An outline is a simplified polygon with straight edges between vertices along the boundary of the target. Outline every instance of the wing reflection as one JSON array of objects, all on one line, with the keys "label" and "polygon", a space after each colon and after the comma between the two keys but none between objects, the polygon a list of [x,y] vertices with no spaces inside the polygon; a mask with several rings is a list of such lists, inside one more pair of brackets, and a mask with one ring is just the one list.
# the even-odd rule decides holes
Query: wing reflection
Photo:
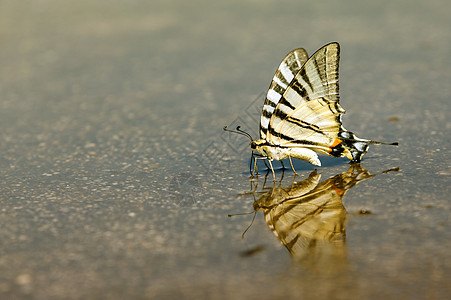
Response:
[{"label": "wing reflection", "polygon": [[321,176],[315,169],[308,178],[297,183],[293,183],[291,187],[274,187],[269,191],[259,196],[254,203],[254,210],[263,210],[267,225],[288,250],[294,258],[301,260],[308,258],[309,262],[318,262],[325,263],[334,258],[342,258],[346,257],[345,241],[346,233],[345,229],[346,213],[342,200],[345,193],[359,182],[374,177],[359,164],[352,164],[347,171],[320,182]]}]

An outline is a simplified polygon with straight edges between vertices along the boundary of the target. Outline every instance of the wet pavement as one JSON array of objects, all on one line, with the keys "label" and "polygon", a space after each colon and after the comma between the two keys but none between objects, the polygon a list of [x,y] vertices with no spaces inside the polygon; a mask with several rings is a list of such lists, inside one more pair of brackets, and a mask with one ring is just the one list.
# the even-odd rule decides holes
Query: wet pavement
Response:
[{"label": "wet pavement", "polygon": [[[1,1],[0,10],[0,299],[271,299],[443,299],[449,296],[451,271],[450,200],[450,36],[449,3],[445,1],[381,1],[374,3],[346,1],[334,4],[302,2],[232,1],[215,5],[207,1],[176,2],[154,1]],[[255,136],[264,93],[282,57],[294,48],[304,47],[310,54],[331,40],[341,43],[340,78],[341,104],[346,111],[343,125],[361,137],[400,143],[400,147],[372,146],[360,165],[349,165],[345,159],[323,157],[320,169],[299,160],[294,162],[298,175],[277,165],[275,185],[270,173],[265,183],[264,164],[258,179],[250,180],[248,139],[223,132],[222,127],[240,125]],[[297,243],[286,242],[295,235]]]}]

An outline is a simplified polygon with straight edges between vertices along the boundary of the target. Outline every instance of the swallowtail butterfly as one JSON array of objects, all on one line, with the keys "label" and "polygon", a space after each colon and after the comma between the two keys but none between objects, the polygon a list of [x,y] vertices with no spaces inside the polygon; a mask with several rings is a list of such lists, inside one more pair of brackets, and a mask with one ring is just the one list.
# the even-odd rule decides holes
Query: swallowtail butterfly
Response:
[{"label": "swallowtail butterfly", "polygon": [[264,159],[268,161],[275,181],[275,174],[271,161],[289,159],[292,169],[296,173],[292,163],[291,158],[303,159],[314,165],[322,166],[317,153],[321,153],[336,157],[345,157],[354,162],[360,162],[361,158],[368,150],[369,144],[381,144],[398,145],[398,143],[385,143],[359,138],[353,133],[345,129],[342,124],[342,115],[346,111],[339,105],[339,62],[340,46],[336,41],[319,48],[309,59],[306,51],[302,48],[294,49],[283,59],[272,80],[263,105],[260,121],[260,139],[254,141],[251,136],[238,128],[235,132],[224,127],[225,130],[246,135],[251,139],[250,146],[255,155],[254,166],[254,173],[257,168],[257,159]]}]

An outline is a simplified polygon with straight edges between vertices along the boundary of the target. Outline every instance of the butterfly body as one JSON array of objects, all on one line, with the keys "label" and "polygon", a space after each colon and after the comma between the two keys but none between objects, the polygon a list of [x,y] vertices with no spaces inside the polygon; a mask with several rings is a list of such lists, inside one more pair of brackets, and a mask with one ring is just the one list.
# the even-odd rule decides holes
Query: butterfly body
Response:
[{"label": "butterfly body", "polygon": [[[294,170],[291,158],[301,159],[320,167],[321,163],[316,152],[336,157],[345,157],[354,162],[360,162],[362,157],[368,150],[369,144],[382,144],[384,143],[359,138],[342,126],[342,115],[346,111],[339,105],[339,95],[338,72],[340,47],[338,43],[334,42],[322,47],[309,58],[306,51],[301,48],[291,51],[283,60],[274,76],[266,96],[262,111],[260,122],[260,139],[251,141],[250,145],[252,150],[260,155],[257,159],[267,159],[275,176],[271,161],[276,160],[290,159],[291,166]],[[254,173],[256,169],[257,160],[255,160]]]},{"label": "butterfly body", "polygon": [[279,145],[274,145],[270,144],[265,140],[256,140],[251,142],[251,149],[257,152],[267,159],[272,160],[282,160],[288,158],[295,158],[304,160],[314,165],[321,166],[321,163],[317,155],[314,151],[304,147],[286,147]]}]

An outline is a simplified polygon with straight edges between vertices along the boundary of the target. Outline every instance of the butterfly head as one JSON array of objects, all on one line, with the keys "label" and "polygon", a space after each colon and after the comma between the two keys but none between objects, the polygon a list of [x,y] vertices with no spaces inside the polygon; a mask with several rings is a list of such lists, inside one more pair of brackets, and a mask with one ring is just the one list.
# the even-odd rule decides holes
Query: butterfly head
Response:
[{"label": "butterfly head", "polygon": [[260,154],[261,156],[266,157],[272,159],[279,159],[278,156],[279,151],[274,151],[277,150],[274,146],[269,145],[267,141],[263,139],[259,139],[261,140],[254,140],[250,142],[250,144],[251,150],[256,152]]},{"label": "butterfly head", "polygon": [[253,140],[250,142],[250,146],[252,151],[260,152],[261,153],[264,146],[267,146],[267,141],[263,139],[259,139],[261,140]]},{"label": "butterfly head", "polygon": [[227,126],[226,125],[223,129],[226,131],[243,135],[249,138],[250,142],[250,146],[252,151],[255,151],[259,153],[263,156],[272,158],[272,152],[271,147],[266,140],[262,139],[256,140],[254,140],[250,134],[240,129],[240,126],[236,126],[236,130],[231,130],[227,128]]},{"label": "butterfly head", "polygon": [[257,150],[264,142],[264,140],[253,140],[250,142],[250,146],[252,150],[253,151],[259,151]]}]

